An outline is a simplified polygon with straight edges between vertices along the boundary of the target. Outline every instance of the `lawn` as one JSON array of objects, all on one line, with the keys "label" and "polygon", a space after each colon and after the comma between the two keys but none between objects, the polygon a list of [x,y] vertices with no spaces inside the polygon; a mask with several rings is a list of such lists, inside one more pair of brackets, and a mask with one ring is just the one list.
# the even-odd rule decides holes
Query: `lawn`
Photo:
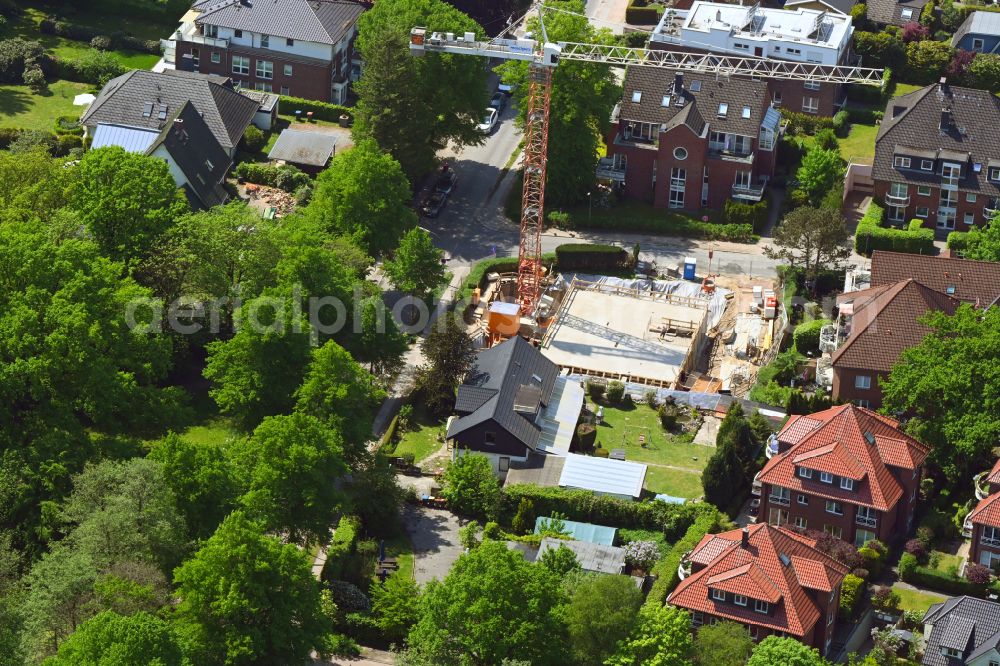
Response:
[{"label": "lawn", "polygon": [[903,587],[898,586],[893,586],[893,590],[900,596],[901,602],[900,607],[906,611],[918,611],[923,613],[933,604],[947,600],[945,596],[931,593],[927,593]]},{"label": "lawn", "polygon": [[677,497],[692,498],[700,497],[703,493],[700,473],[696,474],[662,467],[647,466],[644,489],[650,492],[658,494],[665,494]]},{"label": "lawn", "polygon": [[875,125],[865,125],[852,123],[847,137],[839,140],[840,153],[842,158],[849,161],[853,158],[874,159],[875,140],[879,127]]},{"label": "lawn", "polygon": [[92,85],[59,80],[50,83],[45,91],[35,95],[26,85],[0,85],[0,126],[53,131],[55,119],[60,116],[80,117],[85,107],[73,106],[73,99],[76,95],[92,91]]},{"label": "lawn", "polygon": [[411,579],[413,575],[414,558],[412,550],[412,543],[401,526],[399,530],[392,538],[386,539],[386,552],[388,557],[395,557],[399,568],[394,575],[400,575]]},{"label": "lawn", "polygon": [[961,557],[940,551],[934,550],[930,554],[928,567],[933,569],[942,573],[957,576],[957,573],[961,567],[962,561]]},{"label": "lawn", "polygon": [[198,425],[191,426],[181,433],[182,438],[195,445],[227,445],[246,436],[232,425],[226,417],[217,416],[209,419]]},{"label": "lawn", "polygon": [[894,97],[896,97],[913,92],[922,88],[923,86],[916,85],[903,83],[897,83],[894,90]]},{"label": "lawn", "polygon": [[407,431],[402,434],[391,455],[400,456],[407,454],[413,454],[415,462],[419,463],[437,451],[443,444],[437,440],[438,434],[442,431],[445,425],[445,421],[434,417],[424,410],[421,405],[414,405],[414,410]]}]

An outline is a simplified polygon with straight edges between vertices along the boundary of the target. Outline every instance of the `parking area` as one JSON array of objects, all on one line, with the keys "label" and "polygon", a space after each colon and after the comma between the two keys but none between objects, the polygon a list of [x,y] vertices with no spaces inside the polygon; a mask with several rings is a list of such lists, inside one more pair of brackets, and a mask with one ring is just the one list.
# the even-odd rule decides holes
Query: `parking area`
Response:
[{"label": "parking area", "polygon": [[445,577],[453,564],[463,552],[458,536],[458,531],[462,524],[457,517],[449,511],[408,504],[403,509],[404,525],[413,545],[414,563],[414,577],[417,583],[423,584],[435,578],[441,580]]}]

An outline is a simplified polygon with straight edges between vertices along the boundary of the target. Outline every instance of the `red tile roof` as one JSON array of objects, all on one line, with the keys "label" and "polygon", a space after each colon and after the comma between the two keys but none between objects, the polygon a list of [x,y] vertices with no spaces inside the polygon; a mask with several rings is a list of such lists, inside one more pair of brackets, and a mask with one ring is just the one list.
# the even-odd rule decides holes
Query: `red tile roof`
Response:
[{"label": "red tile roof", "polygon": [[717,556],[731,546],[731,540],[715,535],[709,534],[704,537],[690,554],[688,559],[694,563],[704,565],[711,563]]},{"label": "red tile roof", "polygon": [[986,479],[987,484],[1000,484],[1000,458],[994,465]]},{"label": "red tile roof", "polygon": [[786,423],[785,426],[779,434],[779,441],[789,445],[793,445],[798,442],[801,438],[809,434],[819,423],[819,422],[805,416],[799,415],[792,415]]},{"label": "red tile roof", "polygon": [[792,462],[796,465],[801,465],[820,472],[824,471],[856,480],[864,479],[865,471],[851,455],[844,444],[838,441],[821,447],[800,453],[792,458]]},{"label": "red tile roof", "polygon": [[947,294],[949,287],[954,287],[954,296],[960,300],[972,303],[979,301],[979,307],[985,308],[1000,295],[1000,263],[936,256],[929,256],[881,251],[874,251],[871,266],[872,287],[885,285],[912,278],[936,291]]},{"label": "red tile roof", "polygon": [[[693,611],[698,611],[799,636],[805,636],[821,616],[821,612],[805,588],[831,591],[840,585],[849,568],[814,549],[814,541],[785,529],[761,523],[748,527],[748,545],[742,546],[742,530],[728,531],[703,540],[692,553],[692,559],[701,555],[700,549],[710,546],[715,551],[720,540],[728,542],[725,548],[716,554],[705,567],[683,580],[667,600],[670,604]],[[746,607],[711,599],[711,588],[721,589],[775,604],[770,614],[757,613],[752,602]]]},{"label": "red tile roof", "polygon": [[904,350],[919,343],[932,329],[917,322],[927,311],[938,310],[952,314],[961,302],[911,279],[902,280],[891,285],[883,285],[864,290],[843,294],[837,298],[838,305],[853,304],[850,336],[832,355],[832,366],[863,369],[888,373]]},{"label": "red tile roof", "polygon": [[[903,489],[885,465],[890,464],[907,469],[917,469],[928,455],[929,448],[900,431],[897,421],[852,404],[847,404],[809,415],[809,419],[818,424],[806,435],[796,434],[798,442],[785,452],[770,459],[759,474],[759,481],[816,496],[887,511],[902,497]],[[814,460],[823,460],[823,470],[837,475],[855,479],[859,468],[867,479],[850,491],[841,489],[838,484],[825,484],[817,478],[803,479],[796,474],[796,460],[808,468]],[[871,433],[876,444],[869,444],[864,433]],[[808,458],[812,452],[818,452],[817,458]],[[782,441],[786,427],[777,437]],[[798,428],[801,418],[793,427]]]},{"label": "red tile roof", "polygon": [[969,522],[991,526],[1000,527],[1000,492],[988,496],[979,502],[969,515]]}]

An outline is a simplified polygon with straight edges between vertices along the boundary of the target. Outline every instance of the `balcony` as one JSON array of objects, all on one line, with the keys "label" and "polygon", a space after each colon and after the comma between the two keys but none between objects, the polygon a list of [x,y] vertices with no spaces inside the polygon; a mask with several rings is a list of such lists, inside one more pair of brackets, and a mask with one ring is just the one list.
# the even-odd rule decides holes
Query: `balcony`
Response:
[{"label": "balcony", "polygon": [[757,202],[761,201],[764,195],[765,185],[753,186],[733,185],[732,190],[732,197],[736,199],[742,199]]},{"label": "balcony", "polygon": [[768,502],[772,504],[783,506],[790,506],[790,497],[784,497],[772,494],[768,498]]},{"label": "balcony", "polygon": [[752,495],[757,497],[761,496],[762,492],[762,484],[759,478],[759,472],[755,476],[752,485]]},{"label": "balcony", "polygon": [[642,138],[626,132],[621,132],[615,136],[615,145],[630,147],[642,148],[652,150],[658,150],[658,139]]},{"label": "balcony", "polygon": [[992,538],[983,536],[980,540],[981,545],[987,546],[989,547],[1000,548],[1000,538]]},{"label": "balcony", "polygon": [[874,528],[877,524],[877,519],[872,517],[868,517],[860,515],[857,515],[855,521],[857,525]]},{"label": "balcony", "polygon": [[617,163],[613,158],[600,158],[598,164],[596,171],[596,178],[599,180],[607,180],[615,182],[624,182],[626,173],[626,164]]},{"label": "balcony", "polygon": [[885,203],[890,206],[908,206],[910,202],[910,196],[908,195],[896,196],[898,195],[887,194],[885,197]]},{"label": "balcony", "polygon": [[755,156],[755,152],[741,152],[732,150],[720,149],[714,149],[710,147],[708,154],[709,158],[719,159],[726,161],[744,164],[753,164]]},{"label": "balcony", "polygon": [[[181,41],[203,45],[216,48],[228,49],[230,44],[230,40],[226,39],[207,37],[198,31],[196,26],[192,23],[185,23],[178,28],[172,36],[170,41]],[[167,40],[160,40],[162,42]]]},{"label": "balcony", "polygon": [[1000,209],[1000,200],[990,200],[984,208],[984,214],[988,217],[995,215]]}]

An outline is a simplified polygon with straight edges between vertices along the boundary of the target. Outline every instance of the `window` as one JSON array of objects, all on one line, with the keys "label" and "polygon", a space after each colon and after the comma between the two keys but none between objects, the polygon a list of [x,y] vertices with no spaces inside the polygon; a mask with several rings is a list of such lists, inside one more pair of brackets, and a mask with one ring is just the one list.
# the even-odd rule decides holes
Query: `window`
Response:
[{"label": "window", "polygon": [[296,44],[295,43],[294,39],[290,38],[286,38],[286,46],[291,47],[292,47]]},{"label": "window", "polygon": [[679,168],[671,168],[670,188],[668,206],[671,208],[683,208],[684,202],[686,179],[686,170]]},{"label": "window", "polygon": [[853,402],[858,406],[866,409],[870,408],[870,401],[867,399],[857,399]]},{"label": "window", "polygon": [[801,478],[810,479],[813,477],[813,470],[808,468],[803,467],[799,467],[798,473]]},{"label": "window", "polygon": [[756,612],[763,613],[768,613],[770,609],[769,606],[770,606],[768,602],[759,600],[755,600],[754,609]]},{"label": "window", "polygon": [[691,82],[690,87],[691,92],[700,92],[702,84],[701,80],[696,80]]},{"label": "window", "polygon": [[243,56],[233,56],[233,64],[232,69],[233,73],[246,75],[249,74],[250,64],[250,58]]},{"label": "window", "polygon": [[772,486],[770,491],[769,502],[787,506],[790,502],[790,489],[777,486]]},{"label": "window", "polygon": [[833,483],[833,478],[834,478],[832,474],[828,472],[821,472],[820,478],[823,483]]},{"label": "window", "polygon": [[905,168],[910,168],[911,161],[909,157],[894,156],[894,167]]},{"label": "window", "polygon": [[956,658],[962,658],[963,652],[957,649],[948,647],[941,646],[941,654],[947,657]]},{"label": "window", "polygon": [[782,96],[780,91],[774,91],[772,99],[772,104],[775,106],[781,106],[782,102]]},{"label": "window", "polygon": [[192,62],[195,67],[198,67],[200,63],[200,50],[196,48],[191,49]]},{"label": "window", "polygon": [[679,160],[683,160],[687,158],[689,152],[685,148],[681,147],[676,147],[673,152],[674,157]]},{"label": "window", "polygon": [[661,101],[661,106],[666,108],[670,106],[671,100],[671,96],[669,95],[663,95]]},{"label": "window", "polygon": [[768,524],[775,526],[787,525],[789,521],[789,510],[773,508],[769,510]]},{"label": "window", "polygon": [[913,14],[913,9],[906,8],[901,11],[901,18],[904,22],[908,22],[912,20]]},{"label": "window", "polygon": [[702,612],[694,612],[692,615],[692,626],[701,626],[704,621],[704,617]]},{"label": "window", "polygon": [[973,38],[972,43],[972,51],[977,52],[982,52],[984,45],[984,40],[980,38]]},{"label": "window", "polygon": [[283,72],[284,76],[289,77],[293,75],[293,66],[291,65],[285,64],[283,67]]},{"label": "window", "polygon": [[211,55],[211,62],[214,64],[219,64],[221,61],[221,54],[217,52],[212,52]]},{"label": "window", "polygon": [[273,79],[273,64],[271,61],[261,60],[257,60],[256,67],[256,73],[257,77],[265,79]]},{"label": "window", "polygon": [[865,375],[859,375],[855,377],[855,388],[867,390],[871,388],[871,376]]},{"label": "window", "polygon": [[769,151],[773,150],[775,139],[775,134],[772,129],[765,127],[761,127],[759,139],[759,148],[762,150]]},{"label": "window", "polygon": [[918,206],[915,213],[916,217],[921,218],[927,218],[929,214],[929,208],[926,206]]},{"label": "window", "polygon": [[838,526],[828,525],[823,525],[823,531],[828,534],[838,539],[842,538],[842,528]]},{"label": "window", "polygon": [[204,30],[205,36],[212,38],[218,38],[218,26],[214,25],[205,25]]},{"label": "window", "polygon": [[854,487],[854,480],[843,476],[840,480],[840,485],[841,489],[853,491]]},{"label": "window", "polygon": [[712,589],[712,596],[713,600],[724,601],[726,600],[726,594],[724,591],[716,589]]},{"label": "window", "polygon": [[258,91],[267,92],[272,92],[272,84],[265,82],[254,82],[254,90]]},{"label": "window", "polygon": [[932,171],[934,163],[933,160],[921,160],[921,170],[928,171]]},{"label": "window", "polygon": [[973,193],[967,193],[966,196],[966,202],[969,203],[975,203],[977,200],[977,195]]},{"label": "window", "polygon": [[734,603],[739,606],[744,606],[744,607],[748,605],[748,599],[746,596],[738,594],[734,594]]},{"label": "window", "polygon": [[818,98],[808,97],[803,97],[803,103],[802,108],[803,112],[808,113],[818,113]]},{"label": "window", "polygon": [[718,112],[717,114],[719,118],[726,118],[728,111],[728,103],[720,103],[718,108]]},{"label": "window", "polygon": [[994,167],[989,167],[989,180],[1000,181],[1000,168]]},{"label": "window", "polygon": [[931,196],[931,186],[917,186],[917,194],[921,196]]},{"label": "window", "polygon": [[875,531],[858,528],[856,532],[854,543],[856,548],[860,548],[869,542],[876,539]]},{"label": "window", "polygon": [[235,30],[234,33],[234,38],[242,38],[243,36],[243,31],[241,30]]},{"label": "window", "polygon": [[816,91],[820,90],[821,85],[819,82],[809,81],[804,82],[804,90]]},{"label": "window", "polygon": [[484,443],[487,445],[495,445],[496,441],[495,436],[496,438],[496,433],[493,431],[486,431],[484,435]]},{"label": "window", "polygon": [[843,511],[843,507],[841,503],[836,501],[830,500],[826,500],[826,512],[835,515],[842,516],[844,512]]},{"label": "window", "polygon": [[807,529],[808,522],[806,518],[802,517],[795,517],[794,522],[795,527],[802,529]]},{"label": "window", "polygon": [[801,49],[795,48],[788,48],[787,47],[786,52],[791,55],[801,55]]},{"label": "window", "polygon": [[908,197],[908,186],[904,183],[897,183],[891,183],[887,194],[890,197],[898,199],[904,199]]},{"label": "window", "polygon": [[263,48],[269,48],[269,35],[263,34],[262,33],[260,40],[260,47]]},{"label": "window", "polygon": [[968,226],[974,225],[974,213],[964,213],[964,223]]},{"label": "window", "polygon": [[748,106],[744,106],[742,110],[741,117],[744,119],[749,119],[751,116],[751,107]]},{"label": "window", "polygon": [[734,42],[734,48],[738,49],[747,50],[749,49],[749,44],[737,42]]},{"label": "window", "polygon": [[283,95],[290,95],[290,91],[289,87],[283,85],[280,89],[280,94]]},{"label": "window", "polygon": [[501,473],[509,471],[510,463],[510,457],[504,456],[499,458],[498,469]]},{"label": "window", "polygon": [[641,101],[642,91],[638,90],[632,92],[632,98],[631,98],[633,103],[640,103]]},{"label": "window", "polygon": [[802,494],[798,494],[797,497],[797,503],[800,505],[808,505],[809,501],[809,499],[807,495]]}]

